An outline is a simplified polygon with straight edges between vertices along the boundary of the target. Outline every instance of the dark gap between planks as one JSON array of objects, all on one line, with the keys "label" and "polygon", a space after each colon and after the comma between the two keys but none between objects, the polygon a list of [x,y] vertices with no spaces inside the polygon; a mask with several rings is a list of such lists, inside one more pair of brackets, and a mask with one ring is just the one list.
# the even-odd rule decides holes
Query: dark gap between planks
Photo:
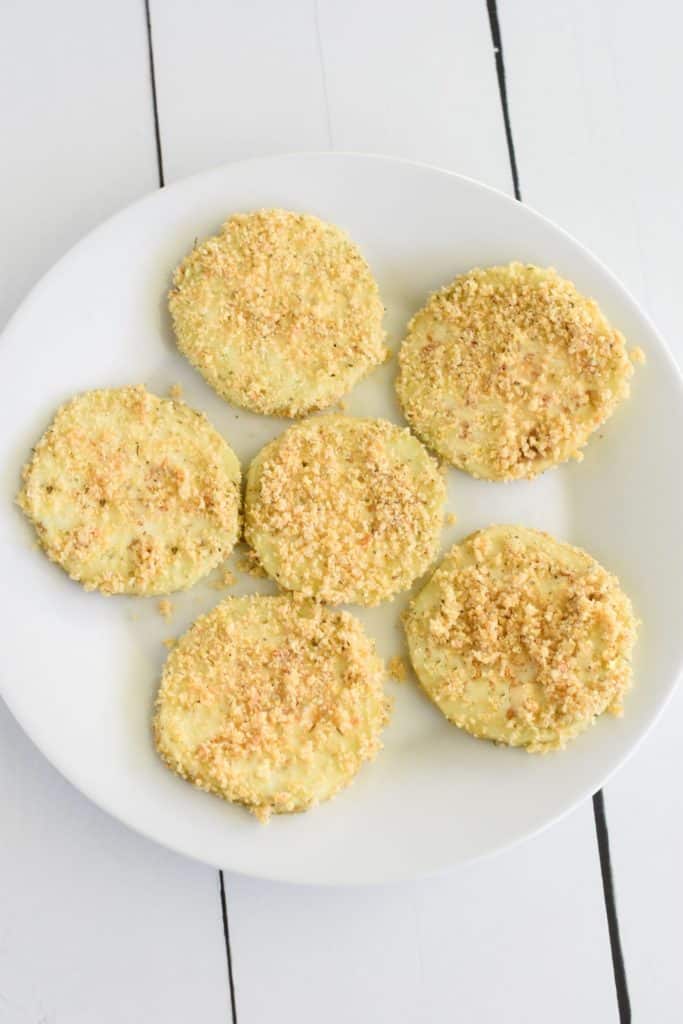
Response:
[{"label": "dark gap between planks", "polygon": [[[147,36],[150,82],[154,123],[155,141],[159,186],[163,188],[165,183],[158,103],[158,98],[156,86],[150,4],[150,0],[144,0],[145,19]],[[227,965],[232,1024],[237,1024],[237,1013],[229,928],[228,913],[223,870],[219,870],[218,874],[219,882],[219,896]]]}]

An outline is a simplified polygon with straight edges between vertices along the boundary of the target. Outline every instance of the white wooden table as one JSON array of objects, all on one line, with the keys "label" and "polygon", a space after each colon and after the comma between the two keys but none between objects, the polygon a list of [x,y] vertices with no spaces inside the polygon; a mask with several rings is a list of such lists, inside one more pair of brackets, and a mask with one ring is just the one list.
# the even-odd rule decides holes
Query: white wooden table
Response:
[{"label": "white wooden table", "polygon": [[[671,0],[498,0],[411,0],[150,0],[45,0],[6,0],[0,8],[1,197],[0,318],[3,322],[40,274],[80,236],[109,214],[161,184],[240,157],[292,150],[361,150],[403,156],[457,170],[521,197],[569,229],[609,264],[639,298],[683,361],[680,269],[683,232],[683,136],[680,129],[682,8]],[[646,1024],[679,1024],[683,1017],[680,927],[683,848],[683,693],[679,693],[652,734],[604,792],[610,862],[598,803],[589,802],[544,835],[504,855],[438,879],[370,890],[322,890],[254,882],[184,860],[131,833],[88,803],[56,774],[0,706],[0,1024],[62,1024],[327,1022],[575,1024],[634,1020]]]}]

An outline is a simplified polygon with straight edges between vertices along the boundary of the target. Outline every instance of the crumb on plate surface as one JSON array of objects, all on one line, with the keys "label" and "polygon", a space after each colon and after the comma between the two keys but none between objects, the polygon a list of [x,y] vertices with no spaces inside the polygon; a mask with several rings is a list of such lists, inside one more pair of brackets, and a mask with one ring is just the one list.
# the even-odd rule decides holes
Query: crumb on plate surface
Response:
[{"label": "crumb on plate surface", "polygon": [[404,658],[398,655],[391,657],[387,664],[388,673],[392,678],[398,682],[404,682],[408,676],[408,667]]},{"label": "crumb on plate surface", "polygon": [[228,568],[219,574],[219,575],[211,584],[212,588],[216,590],[221,590],[228,589],[235,585],[236,581],[236,578],[233,572]]}]

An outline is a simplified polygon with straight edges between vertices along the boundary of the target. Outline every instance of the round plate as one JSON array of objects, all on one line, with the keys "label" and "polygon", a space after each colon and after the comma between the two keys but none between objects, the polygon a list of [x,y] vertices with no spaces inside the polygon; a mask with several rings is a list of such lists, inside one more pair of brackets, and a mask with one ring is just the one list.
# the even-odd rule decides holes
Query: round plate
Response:
[{"label": "round plate", "polygon": [[[393,880],[429,873],[493,852],[538,831],[597,789],[640,741],[672,691],[683,653],[683,471],[679,438],[683,436],[683,389],[674,363],[646,317],[608,271],[579,244],[528,208],[478,183],[429,167],[369,156],[319,154],[256,160],[224,167],[157,192],[105,223],[66,255],[33,291],[8,326],[1,352],[5,395],[0,407],[2,486],[0,537],[4,580],[1,685],[8,706],[39,748],[72,783],[121,821],[168,846],[212,864],[252,875],[299,882],[352,883]],[[166,649],[162,644],[224,596],[205,583],[172,598],[175,613],[169,623],[159,617],[156,601],[86,593],[37,550],[34,533],[13,503],[22,464],[61,402],[84,389],[142,382],[160,395],[179,382],[189,403],[206,412],[246,464],[286,423],[236,410],[218,398],[175,349],[165,304],[171,271],[197,238],[214,232],[230,213],[275,205],[312,213],[345,227],[367,257],[379,281],[392,348],[397,349],[407,320],[430,292],[473,266],[518,260],[554,266],[600,304],[612,322],[647,353],[647,365],[636,369],[631,397],[589,443],[583,463],[563,466],[532,482],[489,483],[449,470],[449,507],[458,521],[444,530],[443,549],[476,528],[503,522],[539,527],[586,549],[619,576],[643,622],[637,647],[634,686],[621,721],[606,716],[562,753],[537,757],[473,739],[446,722],[411,680],[388,684],[396,703],[381,755],[339,797],[307,814],[276,818],[266,827],[243,810],[198,791],[165,770],[153,751],[149,717]],[[393,394],[394,359],[354,389],[347,406],[350,413],[402,420]],[[359,614],[385,658],[405,651],[399,618],[407,597]],[[270,589],[272,584],[243,574],[231,594]]]}]

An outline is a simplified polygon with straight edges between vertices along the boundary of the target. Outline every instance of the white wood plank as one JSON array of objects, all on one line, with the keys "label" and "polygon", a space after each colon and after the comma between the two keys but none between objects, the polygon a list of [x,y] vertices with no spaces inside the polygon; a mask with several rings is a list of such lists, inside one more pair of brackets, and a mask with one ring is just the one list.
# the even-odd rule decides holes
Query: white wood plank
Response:
[{"label": "white wood plank", "polygon": [[157,184],[143,6],[135,0],[106,5],[77,0],[38,5],[13,0],[3,5],[3,26],[0,35],[0,94],[3,98],[2,181],[3,246],[0,255],[0,326],[39,276],[88,230]]},{"label": "white wood plank", "polygon": [[420,885],[420,922],[425,979],[425,1020],[436,1020],[455,999],[469,1010],[461,1019],[483,1024],[493,1021],[569,1024],[582,1020],[610,1024],[617,1021],[606,924],[601,906],[594,845],[591,840],[588,808],[584,807],[545,833],[495,859],[470,866],[444,883],[437,880]]},{"label": "white wood plank", "polygon": [[291,0],[287,3],[259,0],[229,4],[214,0],[196,0],[190,5],[184,0],[152,0],[152,16],[156,75],[166,182],[216,165],[247,157],[299,150],[322,150],[329,146],[321,67],[311,0]]},{"label": "white wood plank", "polygon": [[[601,256],[633,290],[663,332],[679,362],[683,366],[679,271],[683,215],[680,184],[683,167],[683,142],[678,128],[683,80],[678,43],[683,27],[682,9],[663,0],[648,3],[580,0],[569,8],[526,0],[503,8],[503,30],[513,126],[524,197],[565,226]],[[683,795],[681,791],[683,696],[680,689],[658,725],[637,753],[605,789],[618,910],[634,1019],[668,1024],[680,1020],[683,983],[679,962],[679,924],[683,908],[679,869],[683,854]]]},{"label": "white wood plank", "polygon": [[52,769],[23,734],[0,701],[0,787],[2,906],[0,917],[0,1024],[32,1024],[66,1020],[71,1024],[121,1024],[122,1020],[171,1023],[197,1019],[210,1024],[223,1024],[229,1017],[229,998],[217,872],[170,853],[131,832],[87,802]]},{"label": "white wood plank", "polygon": [[386,1021],[392,1024],[420,1024],[429,1018],[419,1016],[422,981],[413,886],[354,889],[300,887],[259,882],[234,876],[229,879],[229,908],[239,1024],[252,1024],[279,1019],[300,1024]]},{"label": "white wood plank", "polygon": [[[0,701],[0,873],[3,879],[0,918],[0,1023],[7,1024],[66,1021],[70,1024],[118,1024],[122,1021],[175,1021],[197,1019],[222,1024],[229,1016],[229,999],[216,872],[178,858],[132,833],[96,809],[64,782],[27,740]],[[0,313],[2,322],[33,281],[79,236],[119,207],[157,185],[143,6],[136,0],[122,0],[115,4],[93,4],[83,0],[64,0],[58,4],[5,4],[0,39],[0,93],[3,97],[3,158],[0,168],[3,234]],[[59,344],[59,338],[45,338],[45,345]]]},{"label": "white wood plank", "polygon": [[329,100],[332,149],[381,153],[445,167],[509,192],[511,181],[485,4],[470,0],[454,4],[448,0],[427,0],[421,3],[396,3],[391,0],[349,0],[341,5],[334,0],[319,0],[319,25],[326,86]]},{"label": "white wood plank", "polygon": [[[563,994],[557,1020],[575,1020],[580,1014],[606,1021],[617,1019],[591,809],[585,805],[552,834],[464,873],[423,883],[376,890],[314,890],[265,884],[228,876],[227,889],[240,1024],[251,1024],[275,1018],[301,1022],[387,1019],[397,1023],[441,1019],[455,1007],[471,1023],[486,1022],[503,1006],[530,1024],[546,1022],[548,1006],[558,1007],[558,985]],[[232,158],[283,149],[324,148],[375,151],[442,164],[509,190],[511,181],[485,4],[471,2],[455,5],[433,0],[419,4],[305,2],[288,3],[286,18],[272,4],[230,5],[204,0],[191,8],[179,2],[153,4],[153,19],[164,157],[168,179]],[[566,965],[582,984],[566,994]]]},{"label": "white wood plank", "polygon": [[506,854],[447,875],[413,884],[362,890],[320,890],[231,879],[231,930],[238,940],[233,947],[239,1018],[248,1024],[272,1019],[286,1006],[301,1024],[390,1021],[394,1024],[419,1024],[450,1019],[485,1024],[498,1019],[527,1024],[572,1024],[581,1019],[609,1024],[617,1020],[605,920],[594,908],[599,906],[594,845],[587,836],[583,809],[549,831]]}]

